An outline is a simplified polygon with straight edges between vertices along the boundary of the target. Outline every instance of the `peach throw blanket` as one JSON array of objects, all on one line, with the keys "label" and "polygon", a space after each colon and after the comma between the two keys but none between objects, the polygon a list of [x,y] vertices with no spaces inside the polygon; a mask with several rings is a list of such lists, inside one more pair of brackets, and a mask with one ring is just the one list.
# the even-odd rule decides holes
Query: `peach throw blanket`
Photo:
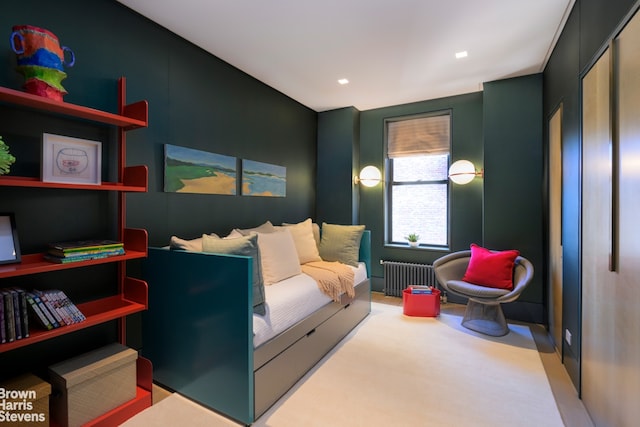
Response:
[{"label": "peach throw blanket", "polygon": [[316,261],[302,264],[302,271],[314,279],[317,283],[320,290],[327,295],[334,301],[340,302],[340,295],[344,292],[350,297],[355,296],[354,285],[354,280],[355,274],[352,269],[348,266],[339,262]]}]

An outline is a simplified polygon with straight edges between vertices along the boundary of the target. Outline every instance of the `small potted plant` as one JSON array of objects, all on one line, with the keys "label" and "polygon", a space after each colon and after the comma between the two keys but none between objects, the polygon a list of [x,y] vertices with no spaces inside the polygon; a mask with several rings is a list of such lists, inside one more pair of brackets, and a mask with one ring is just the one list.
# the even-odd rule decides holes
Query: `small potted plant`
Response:
[{"label": "small potted plant", "polygon": [[9,173],[9,169],[11,164],[15,163],[15,157],[9,153],[9,148],[4,142],[0,135],[0,175],[4,174]]},{"label": "small potted plant", "polygon": [[420,237],[419,235],[415,233],[408,234],[410,235],[405,236],[405,239],[410,243],[408,244],[412,247],[417,247],[418,245],[418,241]]}]

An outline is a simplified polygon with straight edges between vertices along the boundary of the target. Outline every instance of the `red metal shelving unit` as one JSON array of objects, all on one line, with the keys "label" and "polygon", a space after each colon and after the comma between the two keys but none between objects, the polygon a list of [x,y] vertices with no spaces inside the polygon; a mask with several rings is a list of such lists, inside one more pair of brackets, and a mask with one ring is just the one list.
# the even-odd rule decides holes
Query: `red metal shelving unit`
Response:
[{"label": "red metal shelving unit", "polygon": [[[99,185],[54,183],[44,182],[38,178],[14,176],[0,176],[0,187],[16,187],[62,189],[72,191],[113,191],[118,193],[118,239],[124,242],[125,254],[101,259],[61,264],[46,261],[41,253],[23,255],[20,263],[0,265],[0,279],[78,268],[107,263],[118,263],[118,294],[76,305],[87,318],[83,322],[50,330],[31,329],[29,337],[0,345],[0,354],[103,323],[118,319],[120,342],[126,343],[125,328],[125,316],[146,310],[148,306],[148,290],[146,282],[126,276],[126,261],[147,257],[148,239],[146,230],[125,228],[126,211],[125,194],[129,192],[146,192],[148,188],[148,170],[146,166],[126,166],[126,132],[148,126],[148,102],[143,100],[126,106],[126,80],[123,76],[118,82],[118,113],[116,114],[46,98],[11,89],[0,87],[0,103],[60,115],[72,119],[82,119],[105,125],[117,126],[118,130],[118,182],[103,182]],[[119,424],[152,404],[152,366],[149,360],[139,357],[137,363],[137,393],[136,398],[95,419],[88,425],[99,426],[109,426]]]}]

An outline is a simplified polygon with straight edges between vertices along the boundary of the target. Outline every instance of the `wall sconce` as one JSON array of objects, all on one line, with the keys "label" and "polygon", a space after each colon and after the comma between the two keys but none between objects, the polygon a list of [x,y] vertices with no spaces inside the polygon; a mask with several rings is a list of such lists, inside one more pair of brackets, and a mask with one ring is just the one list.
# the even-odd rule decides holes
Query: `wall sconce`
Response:
[{"label": "wall sconce", "polygon": [[363,185],[367,187],[373,187],[377,185],[381,182],[381,172],[377,167],[369,165],[365,167],[360,171],[360,175],[354,177],[355,184],[361,183]]},{"label": "wall sconce", "polygon": [[484,170],[477,172],[473,163],[467,160],[458,160],[451,165],[449,169],[449,179],[455,183],[462,185],[466,184],[470,182],[477,176],[484,177]]}]

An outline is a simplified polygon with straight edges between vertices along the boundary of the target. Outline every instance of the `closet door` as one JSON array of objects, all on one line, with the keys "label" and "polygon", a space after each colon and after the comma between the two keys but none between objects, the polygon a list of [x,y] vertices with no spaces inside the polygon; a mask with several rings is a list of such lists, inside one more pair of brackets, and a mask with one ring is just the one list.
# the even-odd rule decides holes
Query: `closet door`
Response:
[{"label": "closet door", "polygon": [[628,396],[640,396],[640,14],[636,13],[635,17],[628,23],[616,42],[614,69],[614,78],[616,83],[619,149],[619,252],[618,279],[613,290],[615,309],[613,313],[616,323],[614,351],[616,362],[616,376],[617,380],[616,395],[622,402],[626,402],[612,420],[621,420],[617,425],[636,425],[640,419],[640,405]]},{"label": "closet door", "polygon": [[562,348],[562,308],[563,302],[562,261],[562,212],[562,116],[563,108],[561,104],[549,121],[549,214],[549,256],[548,260],[549,268],[548,276],[549,290],[548,306],[549,310],[549,328],[556,350],[560,352]]},{"label": "closet door", "polygon": [[614,363],[615,320],[612,315],[615,309],[611,296],[611,286],[615,280],[614,273],[610,272],[609,262],[612,257],[612,162],[610,90],[610,52],[608,49],[583,79],[583,131],[582,180],[583,184],[582,199],[582,325],[581,380],[582,398],[592,417],[597,413],[606,413],[613,403],[606,401],[615,387],[615,382],[606,368]]},{"label": "closet door", "polygon": [[640,396],[640,88],[640,16],[636,15],[613,41],[607,51],[583,79],[583,181],[582,244],[582,359],[581,391],[584,403],[596,425],[634,426],[640,418],[640,405],[631,396]]}]

